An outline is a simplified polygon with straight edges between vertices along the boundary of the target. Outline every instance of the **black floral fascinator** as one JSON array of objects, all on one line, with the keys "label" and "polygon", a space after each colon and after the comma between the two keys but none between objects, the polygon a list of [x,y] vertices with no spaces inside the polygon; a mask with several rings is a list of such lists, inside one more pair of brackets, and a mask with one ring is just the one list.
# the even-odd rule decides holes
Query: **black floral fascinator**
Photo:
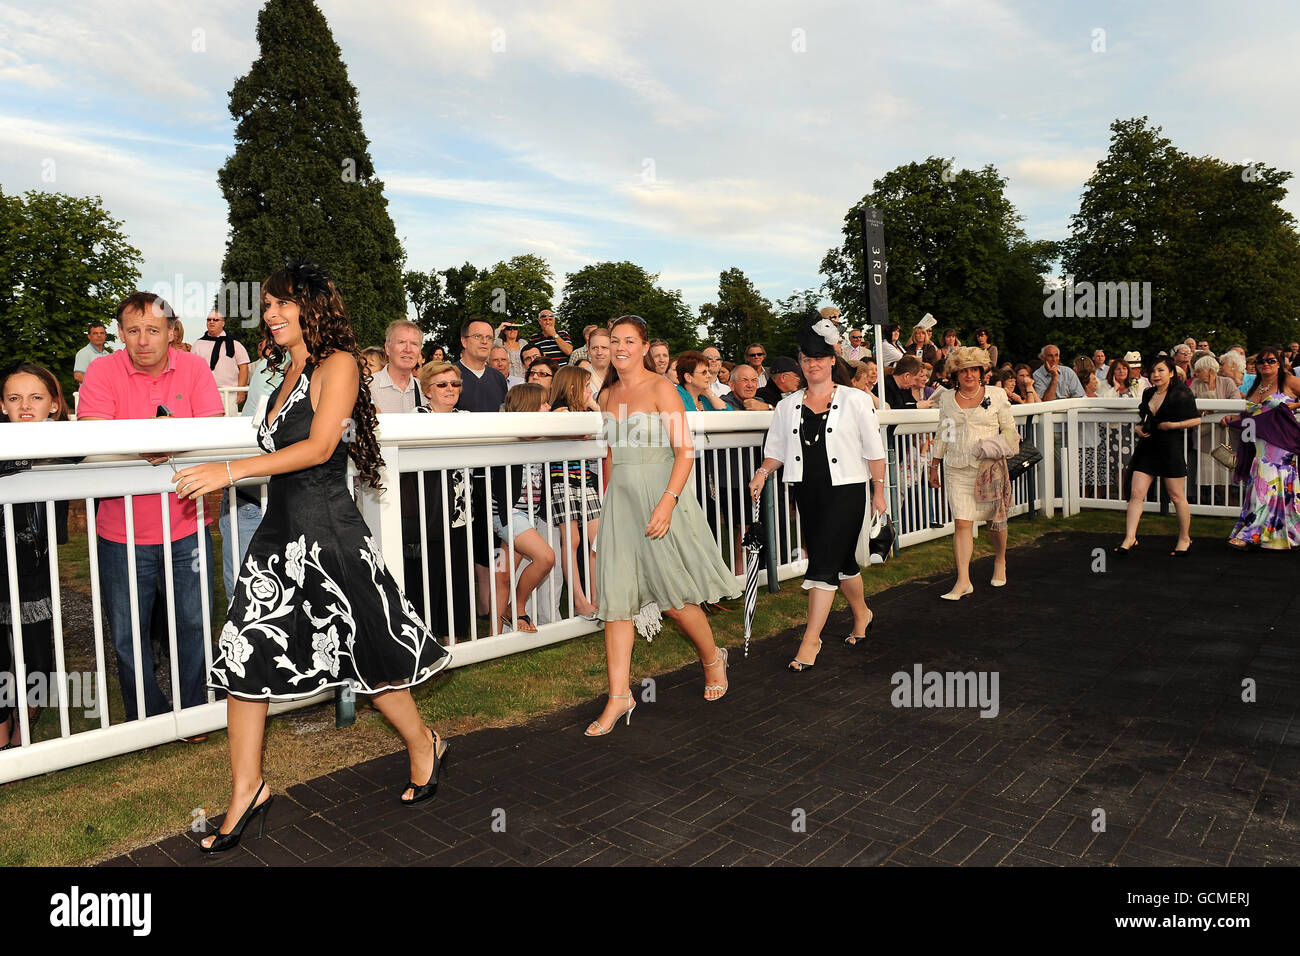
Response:
[{"label": "black floral fascinator", "polygon": [[330,278],[318,263],[286,257],[284,261],[284,267],[292,282],[294,292],[327,297],[330,295]]}]

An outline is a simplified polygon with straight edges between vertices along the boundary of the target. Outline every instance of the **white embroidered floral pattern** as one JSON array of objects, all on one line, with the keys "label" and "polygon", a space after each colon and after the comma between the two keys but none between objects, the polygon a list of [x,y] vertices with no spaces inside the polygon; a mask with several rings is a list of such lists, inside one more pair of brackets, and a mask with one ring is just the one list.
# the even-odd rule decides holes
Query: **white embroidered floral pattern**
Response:
[{"label": "white embroidered floral pattern", "polygon": [[253,651],[252,647],[244,638],[232,622],[227,621],[220,635],[218,645],[226,659],[230,670],[241,677],[245,676],[244,664],[249,660]]},{"label": "white embroidered floral pattern", "polygon": [[[230,589],[236,600],[218,640],[221,655],[210,670],[210,684],[238,696],[259,699],[294,699],[311,695],[326,687],[346,684],[363,694],[416,684],[445,667],[450,660],[385,568],[380,544],[368,533],[350,497],[318,502],[319,485],[306,483],[295,489],[293,475],[274,478],[263,530],[277,529],[271,539],[262,534],[244,559],[238,582]],[[276,417],[260,423],[258,445],[268,452],[305,434],[311,418],[308,370],[304,370]],[[326,539],[308,541],[305,532],[292,539],[286,528],[307,529]],[[342,487],[343,468],[333,482]]]},{"label": "white embroidered floral pattern", "polygon": [[320,670],[327,670],[332,677],[337,677],[339,670],[339,652],[340,648],[337,629],[335,625],[331,625],[326,633],[317,632],[312,638],[313,654],[313,664]]},{"label": "white embroidered floral pattern", "polygon": [[301,535],[296,542],[289,542],[285,551],[285,573],[301,587],[303,583],[305,570],[303,562],[307,551],[305,535]]}]

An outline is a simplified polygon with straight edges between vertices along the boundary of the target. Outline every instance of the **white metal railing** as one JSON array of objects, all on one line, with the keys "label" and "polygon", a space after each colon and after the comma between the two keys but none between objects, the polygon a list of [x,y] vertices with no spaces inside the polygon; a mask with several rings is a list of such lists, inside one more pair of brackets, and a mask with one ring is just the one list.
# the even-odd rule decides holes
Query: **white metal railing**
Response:
[{"label": "white metal railing", "polygon": [[243,401],[248,390],[248,386],[217,387],[223,403],[224,412],[225,416],[236,416],[240,414],[240,405]]},{"label": "white metal railing", "polygon": [[[103,590],[96,545],[95,500],[170,492],[172,470],[142,463],[137,453],[174,451],[181,464],[257,453],[252,417],[223,418],[51,423],[6,427],[0,461],[87,458],[76,463],[44,464],[0,478],[5,536],[4,557],[11,595],[17,593],[14,509],[35,503],[44,512],[53,620],[55,681],[59,683],[57,736],[31,744],[25,706],[15,708],[23,746],[0,753],[0,783],[223,728],[226,707],[208,690],[205,703],[182,708],[178,696],[178,633],[171,587],[162,589],[166,623],[158,626],[170,663],[171,710],[145,718],[140,670],[142,643],[150,640],[150,622],[132,619],[131,643],[137,665],[137,719],[124,721],[102,604]],[[513,505],[518,496],[510,466],[541,464],[548,479],[552,464],[581,461],[594,468],[597,490],[603,492],[602,442],[571,436],[599,434],[598,413],[538,414],[381,415],[378,438],[385,461],[382,493],[360,490],[357,501],[395,579],[417,598],[429,625],[454,647],[454,666],[463,666],[595,631],[598,624],[577,614],[568,580],[590,581],[591,555],[585,546],[566,570],[561,529],[530,510],[527,516],[556,555],[557,564],[521,608],[513,585],[526,562],[514,547],[514,522],[508,523],[505,542],[497,541],[481,513],[485,497],[472,494],[474,482],[494,481]],[[1014,408],[1021,429],[1045,454],[1042,465],[1016,482],[1014,514],[1122,506],[1096,476],[1123,467],[1123,452],[1093,452],[1091,474],[1074,450],[1119,436],[1118,449],[1135,415],[1136,402],[1074,399]],[[738,541],[751,516],[745,486],[761,458],[770,412],[688,414],[698,452],[693,487],[703,506],[721,553],[742,582],[748,558]],[[926,488],[923,462],[938,423],[938,410],[881,412],[881,426],[893,426],[900,547],[952,533],[944,492]],[[806,569],[801,526],[788,484],[774,482],[780,580],[796,577]],[[57,545],[55,502],[82,502],[87,531],[71,545]],[[219,570],[222,552],[214,549],[210,570],[205,548],[198,547],[191,567],[173,565],[169,548],[162,548],[164,578]],[[223,609],[204,606],[202,639],[205,668],[213,656],[212,623],[221,624]],[[26,665],[21,640],[14,640],[15,676],[9,696],[25,685]],[[537,623],[537,634],[492,625],[504,616],[515,627],[522,612]],[[453,519],[456,487],[469,488],[459,526]],[[1222,428],[1214,424],[1206,435],[1188,433],[1200,453]],[[1226,514],[1231,505],[1194,502],[1195,513]],[[311,700],[270,705],[273,713],[329,699],[329,691]],[[474,564],[474,543],[492,558],[482,576]],[[8,627],[17,636],[23,627],[16,601],[11,603]],[[230,507],[232,546],[241,553],[233,494]],[[1239,410],[1241,402],[1202,402],[1204,409]],[[86,548],[85,567],[71,568],[76,550]],[[1228,494],[1236,490],[1216,473],[1214,487]],[[593,523],[579,515],[584,542]],[[212,602],[212,593],[200,588],[201,601]],[[479,576],[489,585],[480,595]]]},{"label": "white metal railing", "polygon": [[[1070,483],[1076,507],[1084,507],[1122,510],[1128,506],[1123,491],[1123,475],[1136,447],[1137,403],[1135,399],[1087,400],[1087,406],[1073,409],[1070,430],[1079,453],[1077,457],[1078,472]],[[1181,434],[1188,467],[1186,494],[1193,515],[1236,517],[1241,509],[1241,490],[1229,471],[1211,457],[1216,445],[1228,440],[1229,429],[1219,423],[1225,415],[1238,413],[1245,408],[1244,400],[1203,399],[1196,402],[1204,424]],[[1156,481],[1148,494],[1145,510],[1159,510],[1163,490]]]}]

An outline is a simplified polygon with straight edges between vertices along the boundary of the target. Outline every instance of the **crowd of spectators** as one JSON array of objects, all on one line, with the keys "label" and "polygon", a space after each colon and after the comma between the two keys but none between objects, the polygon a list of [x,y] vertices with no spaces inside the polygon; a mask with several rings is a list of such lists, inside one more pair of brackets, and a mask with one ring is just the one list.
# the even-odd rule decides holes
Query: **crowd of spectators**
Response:
[{"label": "crowd of spectators", "polygon": [[[450,605],[446,597],[472,562],[480,617],[494,606],[490,630],[529,632],[561,618],[560,599],[567,590],[572,613],[591,616],[597,605],[590,576],[601,509],[599,464],[585,459],[401,476],[407,595],[422,609],[427,598],[437,634],[463,633],[468,608]],[[181,706],[201,703],[204,696],[201,606],[211,606],[213,568],[209,522],[220,520],[225,587],[232,588],[243,551],[262,518],[258,489],[229,489],[216,516],[209,512],[200,528],[194,504],[167,494],[168,521],[164,530],[162,495],[132,497],[130,543],[125,498],[102,498],[96,518],[100,574],[127,718],[159,714],[171,707],[154,676],[157,655],[174,629]],[[609,329],[591,324],[576,348],[549,308],[541,310],[531,335],[516,321],[467,320],[454,355],[443,344],[427,343],[417,323],[400,318],[389,326],[383,343],[363,350],[374,405],[381,414],[593,411],[612,362]],[[108,345],[106,323],[92,322],[73,366],[77,419],[89,420],[230,415],[220,389],[237,392],[244,416],[261,416],[278,382],[260,353],[254,361],[214,311],[201,338],[187,346],[182,326],[166,302],[149,292],[124,299],[115,316],[119,351]],[[1197,399],[1233,399],[1248,395],[1259,378],[1254,356],[1237,344],[1216,355],[1208,341],[1189,338],[1147,357],[1132,349],[1110,358],[1102,348],[1071,357],[1049,342],[1035,356],[1013,356],[977,327],[970,340],[989,356],[983,383],[1002,388],[1010,406],[1078,397],[1138,401],[1150,384],[1144,372],[1164,357]],[[945,327],[934,341],[937,321],[927,314],[907,333],[898,323],[884,326],[879,356],[872,329],[848,328],[836,348],[835,381],[868,393],[877,409],[933,408],[954,384],[945,372],[947,360],[963,347],[963,330]],[[797,356],[772,355],[757,341],[729,357],[713,344],[673,355],[667,341],[653,340],[647,363],[676,386],[686,409],[702,412],[768,411],[805,384]],[[63,394],[38,372],[9,375],[34,394],[51,391],[38,416],[17,410],[41,405],[16,394],[6,411],[12,422],[68,416]],[[1292,381],[1300,343],[1269,350],[1268,381]],[[1209,474],[1212,423],[1201,425],[1201,454],[1190,469]],[[1099,441],[1085,465],[1089,481],[1099,481],[1105,450]],[[29,658],[43,668],[46,639],[37,627]],[[924,489],[920,521],[933,525],[938,506]],[[0,747],[11,739],[17,724],[0,713]],[[706,509],[715,528],[736,507]],[[725,465],[742,481],[739,456],[728,451]],[[700,479],[715,494],[723,475],[710,472]],[[820,314],[839,326],[840,310],[828,306]],[[171,552],[171,585],[164,574],[164,553]],[[414,507],[424,480],[425,515]]]}]

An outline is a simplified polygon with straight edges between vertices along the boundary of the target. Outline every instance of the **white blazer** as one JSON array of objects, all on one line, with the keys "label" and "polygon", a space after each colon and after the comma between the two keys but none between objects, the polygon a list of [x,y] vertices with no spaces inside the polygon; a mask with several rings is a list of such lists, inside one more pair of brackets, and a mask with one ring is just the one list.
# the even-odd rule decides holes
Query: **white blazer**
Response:
[{"label": "white blazer", "polygon": [[[866,393],[848,386],[836,386],[832,396],[826,428],[826,449],[832,482],[836,486],[867,481],[869,474],[866,463],[870,460],[883,460],[886,456],[873,403]],[[799,434],[805,390],[800,389],[786,396],[776,406],[764,446],[765,457],[782,461],[784,481],[794,483],[802,480],[803,466],[802,460],[803,448]]]}]

